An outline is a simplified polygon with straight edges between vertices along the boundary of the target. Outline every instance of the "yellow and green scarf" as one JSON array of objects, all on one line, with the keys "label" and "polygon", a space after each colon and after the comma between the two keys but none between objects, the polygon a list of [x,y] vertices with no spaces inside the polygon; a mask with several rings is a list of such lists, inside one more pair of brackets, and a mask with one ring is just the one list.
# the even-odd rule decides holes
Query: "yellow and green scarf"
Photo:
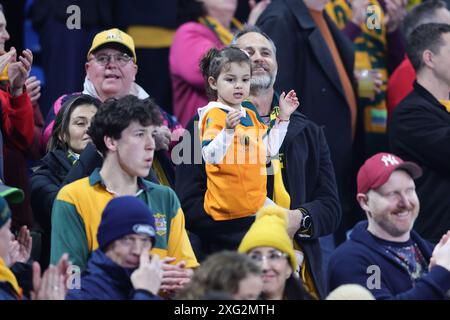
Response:
[{"label": "yellow and green scarf", "polygon": [[[232,32],[218,22],[217,20],[210,16],[205,16],[207,17],[203,17],[199,18],[199,22],[204,25],[206,26],[215,33],[220,40],[224,45],[229,45],[231,42],[234,36]],[[231,22],[232,26],[232,30],[242,30],[243,26],[241,22],[234,18],[233,18]]]},{"label": "yellow and green scarf", "polygon": [[[359,36],[354,40],[355,54],[355,70],[362,69],[376,69],[380,72],[384,83],[379,93],[376,93],[374,100],[364,99],[360,99],[360,106],[364,111],[365,132],[370,133],[380,133],[384,134],[386,132],[387,118],[386,95],[386,85],[388,77],[386,61],[387,50],[386,31],[384,24],[384,13],[380,4],[377,0],[370,0],[369,6],[374,6],[380,9],[378,12],[367,13],[367,19],[374,19],[374,14],[380,14],[371,22],[379,23],[380,28],[375,28],[369,29],[368,24],[364,23],[359,26],[362,30]],[[344,28],[348,21],[351,21],[352,15],[352,8],[346,0],[332,0],[324,7],[327,13],[340,29]]]},{"label": "yellow and green scarf", "polygon": [[17,280],[15,276],[12,272],[6,265],[3,259],[3,258],[0,257],[0,282],[6,282],[10,284],[14,291],[18,299],[22,299],[22,290],[19,286]]}]

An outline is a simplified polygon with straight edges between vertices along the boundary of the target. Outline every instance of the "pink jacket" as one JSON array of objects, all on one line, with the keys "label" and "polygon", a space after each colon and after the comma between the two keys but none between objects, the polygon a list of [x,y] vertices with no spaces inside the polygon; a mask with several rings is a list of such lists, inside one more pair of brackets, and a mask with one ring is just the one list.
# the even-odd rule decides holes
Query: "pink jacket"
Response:
[{"label": "pink jacket", "polygon": [[200,60],[211,47],[222,48],[223,45],[215,33],[205,26],[196,22],[189,22],[180,26],[176,31],[172,45],[170,49],[169,62],[172,81],[173,97],[173,110],[180,123],[185,126],[193,116],[197,113],[197,109],[204,106],[208,103],[205,87],[205,83],[199,67]]}]

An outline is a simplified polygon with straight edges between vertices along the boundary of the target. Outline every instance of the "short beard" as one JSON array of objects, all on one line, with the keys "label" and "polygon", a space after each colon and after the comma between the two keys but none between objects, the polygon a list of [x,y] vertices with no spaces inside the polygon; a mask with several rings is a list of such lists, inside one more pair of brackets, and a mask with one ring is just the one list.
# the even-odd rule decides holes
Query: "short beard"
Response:
[{"label": "short beard", "polygon": [[266,75],[262,76],[260,76],[252,77],[251,80],[250,93],[252,94],[267,90],[269,89],[273,86],[275,78],[274,76]]}]

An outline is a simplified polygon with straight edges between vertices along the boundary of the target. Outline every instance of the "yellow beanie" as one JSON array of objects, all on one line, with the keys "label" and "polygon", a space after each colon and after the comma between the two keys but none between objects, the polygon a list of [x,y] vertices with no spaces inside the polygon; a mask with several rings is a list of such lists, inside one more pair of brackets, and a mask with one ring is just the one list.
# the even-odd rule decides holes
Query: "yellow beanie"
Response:
[{"label": "yellow beanie", "polygon": [[288,220],[286,210],[278,206],[266,206],[259,210],[256,216],[256,219],[244,237],[239,246],[238,251],[242,253],[247,253],[257,247],[272,247],[277,249],[284,253],[288,254],[293,271],[295,271],[297,267],[297,263],[292,241],[289,237],[287,232]]}]

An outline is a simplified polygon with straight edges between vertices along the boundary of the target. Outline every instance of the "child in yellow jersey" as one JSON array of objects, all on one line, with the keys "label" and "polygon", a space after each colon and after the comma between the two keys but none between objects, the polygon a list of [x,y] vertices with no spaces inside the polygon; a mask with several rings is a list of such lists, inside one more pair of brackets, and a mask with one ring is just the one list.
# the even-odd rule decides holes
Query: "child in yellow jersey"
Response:
[{"label": "child in yellow jersey", "polygon": [[251,106],[246,107],[241,104],[250,95],[251,62],[247,52],[234,47],[227,47],[220,50],[212,49],[206,54],[199,64],[206,82],[207,92],[212,101],[206,106],[199,109],[199,121],[200,137],[202,145],[202,154],[206,164],[207,182],[204,204],[205,211],[215,220],[227,220],[250,216],[254,214],[262,207],[269,204],[275,204],[267,197],[266,184],[267,178],[266,159],[277,154],[285,136],[289,122],[290,115],[295,111],[299,104],[296,94],[292,89],[287,95],[283,93],[280,97],[280,113],[274,126],[270,129],[262,122],[256,110]]}]

